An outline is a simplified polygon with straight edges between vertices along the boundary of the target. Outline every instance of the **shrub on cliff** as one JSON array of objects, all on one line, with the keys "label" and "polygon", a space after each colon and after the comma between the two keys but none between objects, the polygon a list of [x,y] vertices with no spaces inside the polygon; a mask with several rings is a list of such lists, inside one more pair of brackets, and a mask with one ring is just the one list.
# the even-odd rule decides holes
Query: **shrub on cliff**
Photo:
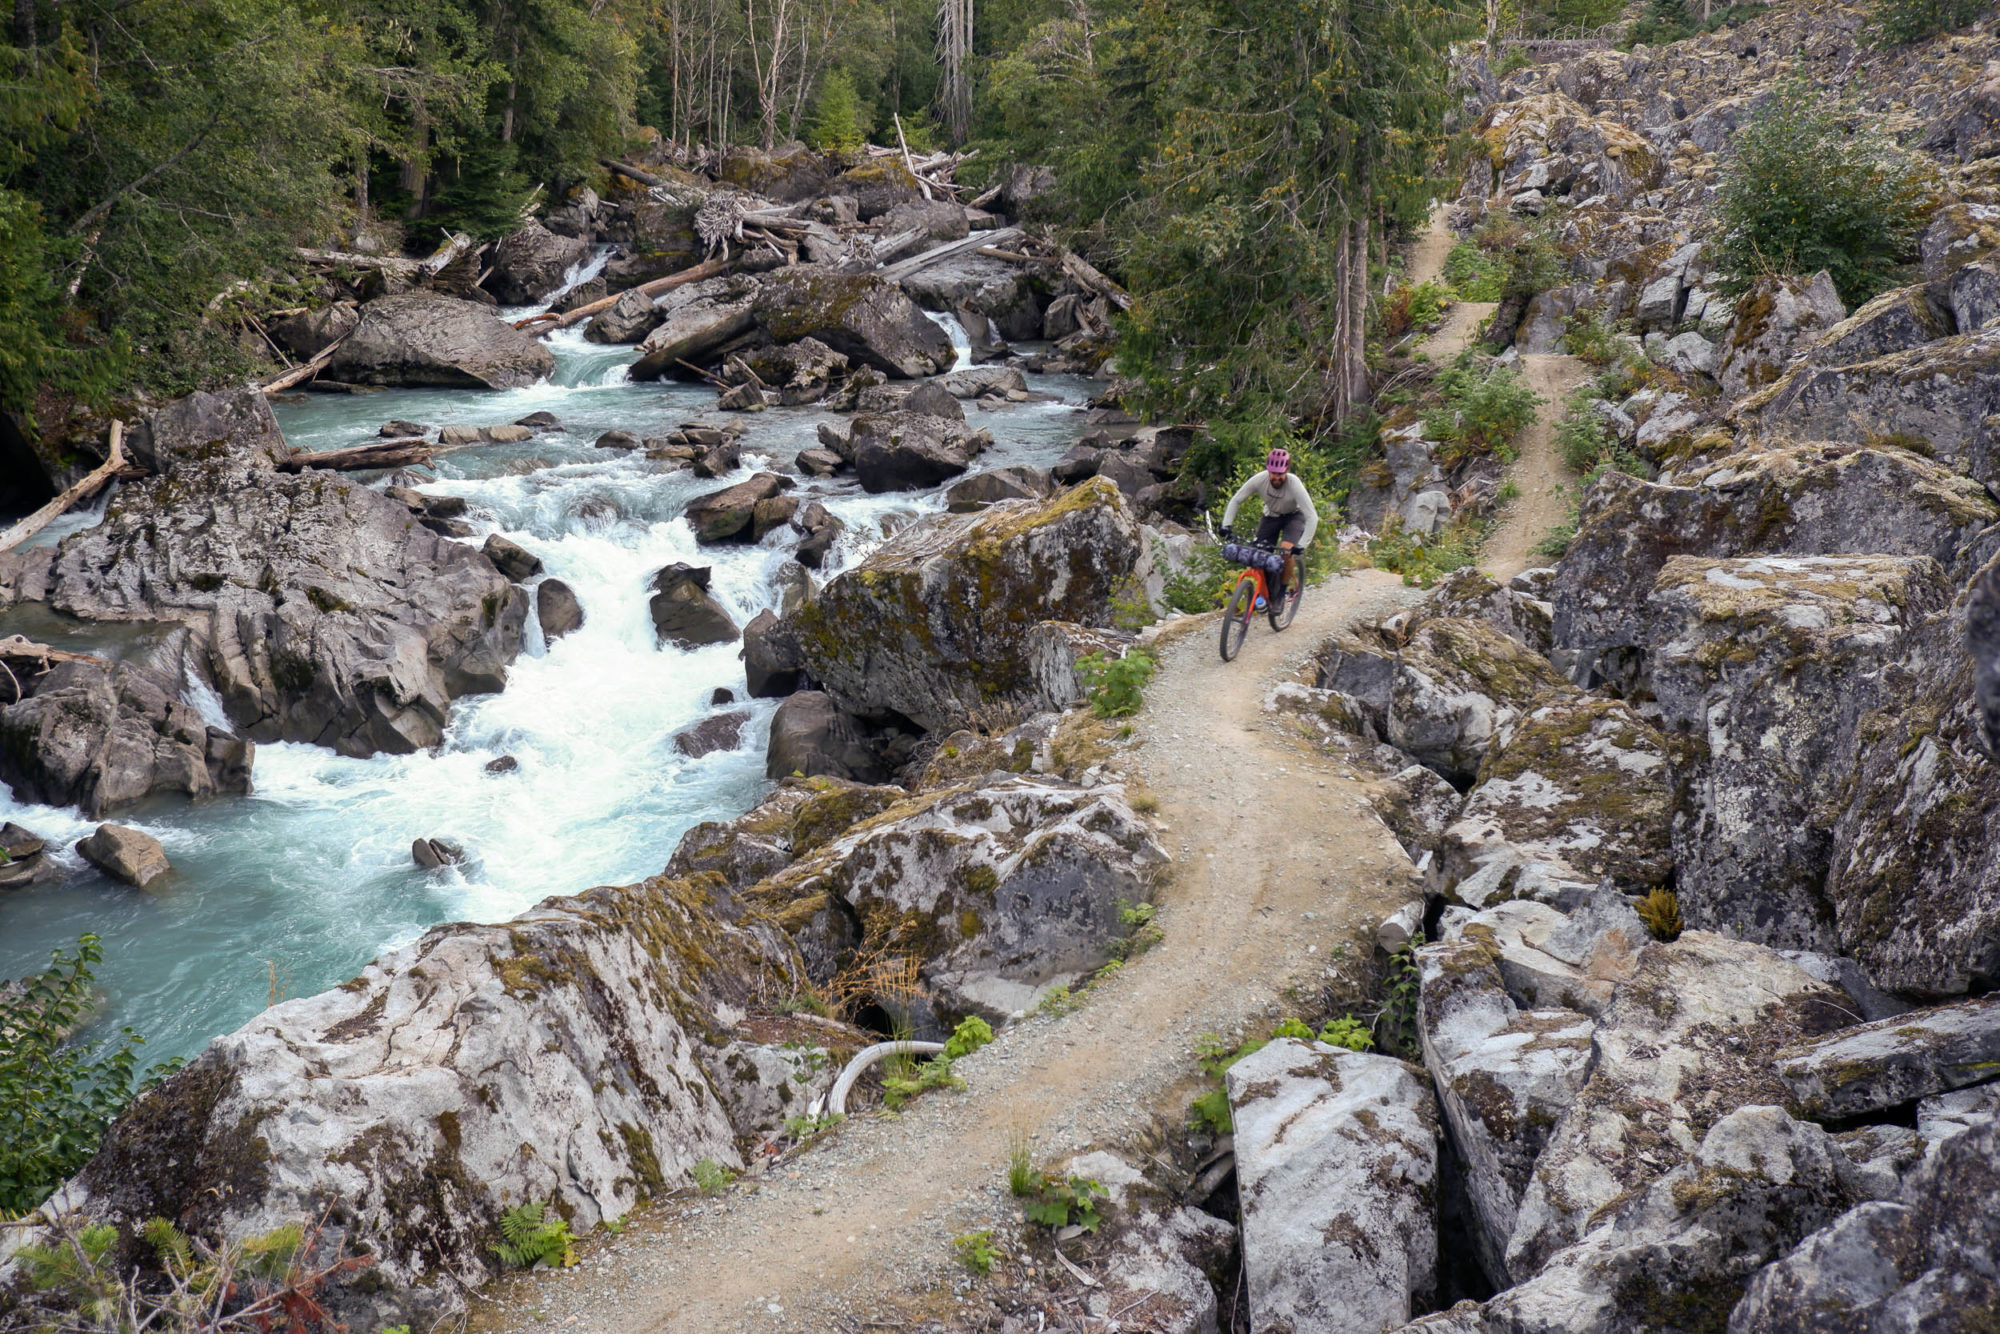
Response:
[{"label": "shrub on cliff", "polygon": [[1891,284],[1896,266],[1911,258],[1934,203],[1933,173],[1863,121],[1850,125],[1839,108],[1796,77],[1779,86],[1768,103],[1737,133],[1733,158],[1727,163],[1718,207],[1725,227],[1714,254],[1737,292],[1761,275],[1807,275],[1826,269],[1850,310]]},{"label": "shrub on cliff", "polygon": [[1868,13],[1874,24],[1874,36],[1877,46],[1890,47],[1913,43],[1966,25],[1976,20],[1987,7],[1986,0],[1875,0]]}]

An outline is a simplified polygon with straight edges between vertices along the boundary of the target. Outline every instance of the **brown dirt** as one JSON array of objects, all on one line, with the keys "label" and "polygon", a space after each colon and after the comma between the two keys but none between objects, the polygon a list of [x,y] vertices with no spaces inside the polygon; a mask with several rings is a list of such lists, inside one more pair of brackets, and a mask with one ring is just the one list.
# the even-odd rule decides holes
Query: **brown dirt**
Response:
[{"label": "brown dirt", "polygon": [[[1407,859],[1366,802],[1367,790],[1345,769],[1281,732],[1261,708],[1268,687],[1296,676],[1323,637],[1363,617],[1383,615],[1418,596],[1383,572],[1362,571],[1310,588],[1293,627],[1277,635],[1260,619],[1235,663],[1220,661],[1212,613],[1170,637],[1132,739],[1107,764],[1150,788],[1173,869],[1157,893],[1164,941],[1091,990],[1074,1014],[1020,1020],[959,1067],[967,1090],[926,1094],[901,1115],[858,1114],[808,1152],[715,1200],[683,1197],[649,1209],[619,1237],[586,1240],[582,1268],[506,1279],[476,1304],[474,1330],[574,1329],[579,1334],[860,1328],[853,1318],[895,1310],[972,1316],[983,1293],[953,1261],[952,1236],[992,1227],[1006,1243],[1020,1216],[1003,1188],[1010,1144],[1023,1136],[1042,1165],[1089,1146],[1131,1143],[1162,1116],[1180,1123],[1195,1085],[1194,1043],[1205,1033],[1232,1034],[1300,1009],[1287,995],[1312,995],[1342,973],[1370,968],[1373,928],[1417,889]],[[1000,1281],[1035,1284],[1018,1252]]]}]

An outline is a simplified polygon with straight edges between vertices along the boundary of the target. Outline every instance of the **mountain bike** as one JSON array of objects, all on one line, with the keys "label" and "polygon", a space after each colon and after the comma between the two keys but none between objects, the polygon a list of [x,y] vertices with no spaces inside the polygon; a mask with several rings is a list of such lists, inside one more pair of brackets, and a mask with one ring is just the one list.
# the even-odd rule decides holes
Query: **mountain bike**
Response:
[{"label": "mountain bike", "polygon": [[1264,608],[1274,633],[1282,631],[1291,624],[1303,592],[1304,575],[1302,555],[1293,560],[1293,584],[1278,597],[1272,597],[1268,579],[1277,577],[1283,570],[1284,557],[1273,544],[1229,540],[1232,535],[1225,529],[1224,558],[1244,566],[1225,607],[1220,633],[1220,652],[1225,661],[1233,660],[1240,649],[1257,608]]}]

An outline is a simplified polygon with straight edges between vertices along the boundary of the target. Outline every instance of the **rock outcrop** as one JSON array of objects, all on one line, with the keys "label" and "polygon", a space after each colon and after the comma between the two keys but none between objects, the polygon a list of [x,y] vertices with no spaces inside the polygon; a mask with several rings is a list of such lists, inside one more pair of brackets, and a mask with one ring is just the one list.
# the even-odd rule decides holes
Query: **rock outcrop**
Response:
[{"label": "rock outcrop", "polygon": [[358,383],[396,386],[506,389],[524,386],[545,378],[555,369],[553,355],[536,339],[515,329],[497,317],[489,306],[431,293],[413,292],[377,298],[361,306],[359,324],[341,343],[326,367],[326,377]]},{"label": "rock outcrop", "polygon": [[521,227],[501,240],[495,247],[486,287],[502,305],[516,306],[532,304],[543,300],[562,286],[568,271],[590,254],[590,246],[583,240],[554,233],[532,218]]},{"label": "rock outcrop", "polygon": [[899,411],[855,417],[849,437],[856,477],[869,493],[929,488],[967,471],[973,458],[991,443],[990,433],[968,427],[962,420],[911,411]]},{"label": "rock outcrop", "polygon": [[753,301],[756,320],[776,343],[792,343],[809,337],[847,357],[849,361],[897,378],[911,378],[949,371],[955,358],[949,337],[896,285],[874,275],[846,274],[807,265],[781,271],[764,284]]},{"label": "rock outcrop", "polygon": [[1043,503],[1003,502],[975,514],[942,517],[909,526],[855,567],[835,578],[792,619],[807,670],[845,710],[869,716],[898,716],[936,731],[977,710],[1005,701],[1039,713],[1039,694],[1030,659],[1028,633],[1041,620],[1064,620],[1086,625],[1107,623],[1111,596],[1135,571],[1143,553],[1138,526],[1110,484],[1095,480]]}]

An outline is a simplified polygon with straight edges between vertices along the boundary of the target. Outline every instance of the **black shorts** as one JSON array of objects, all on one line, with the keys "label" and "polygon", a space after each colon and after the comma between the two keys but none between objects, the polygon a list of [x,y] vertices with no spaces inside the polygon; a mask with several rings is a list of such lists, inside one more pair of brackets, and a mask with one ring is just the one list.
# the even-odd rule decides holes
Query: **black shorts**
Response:
[{"label": "black shorts", "polygon": [[1274,543],[1282,536],[1283,540],[1296,544],[1305,529],[1305,516],[1301,511],[1283,515],[1265,515],[1260,519],[1255,536],[1256,542],[1267,544]]}]

